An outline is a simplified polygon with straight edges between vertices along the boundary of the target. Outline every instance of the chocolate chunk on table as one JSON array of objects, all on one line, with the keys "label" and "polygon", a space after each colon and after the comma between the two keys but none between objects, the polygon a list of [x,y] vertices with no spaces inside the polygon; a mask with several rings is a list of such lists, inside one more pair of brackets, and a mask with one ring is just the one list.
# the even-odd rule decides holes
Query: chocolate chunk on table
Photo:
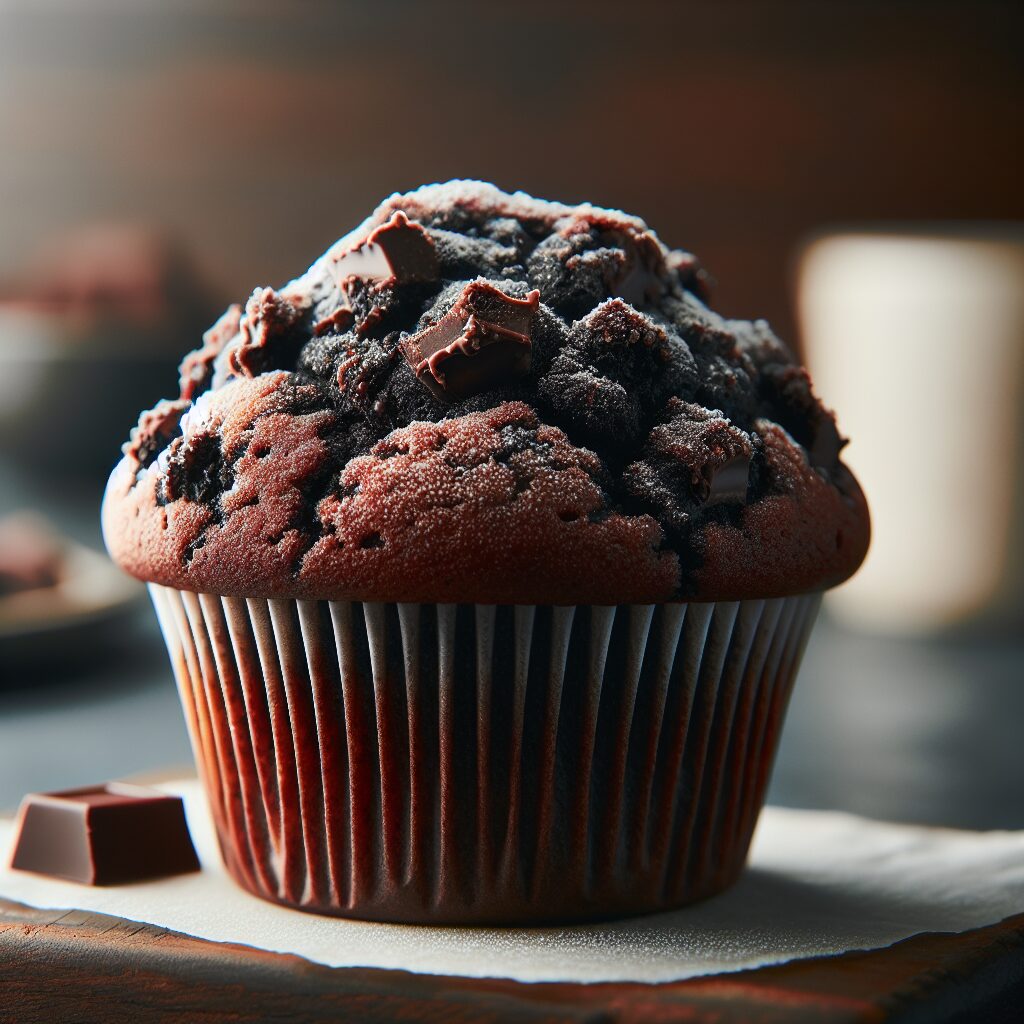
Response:
[{"label": "chocolate chunk on table", "polygon": [[201,868],[187,828],[181,797],[118,782],[60,792],[28,795],[22,804],[11,867],[92,885],[110,885],[191,872]]}]

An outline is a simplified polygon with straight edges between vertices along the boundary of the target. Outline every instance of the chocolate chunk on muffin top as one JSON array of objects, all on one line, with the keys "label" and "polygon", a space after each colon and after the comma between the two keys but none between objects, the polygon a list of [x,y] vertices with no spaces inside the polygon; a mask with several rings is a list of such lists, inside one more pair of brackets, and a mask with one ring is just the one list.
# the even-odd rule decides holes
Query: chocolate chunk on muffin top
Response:
[{"label": "chocolate chunk on muffin top", "polygon": [[839,457],[843,443],[833,416],[815,397],[807,373],[764,323],[727,320],[707,308],[707,278],[691,254],[669,251],[643,221],[616,211],[542,201],[477,182],[450,182],[391,197],[298,278],[279,289],[257,288],[244,307],[232,306],[182,363],[179,397],[143,414],[108,485],[103,514],[107,548],[125,569],[144,580],[194,591],[233,596],[490,603],[636,603],[780,596],[826,588],[848,577],[864,558],[869,530],[865,498]]}]

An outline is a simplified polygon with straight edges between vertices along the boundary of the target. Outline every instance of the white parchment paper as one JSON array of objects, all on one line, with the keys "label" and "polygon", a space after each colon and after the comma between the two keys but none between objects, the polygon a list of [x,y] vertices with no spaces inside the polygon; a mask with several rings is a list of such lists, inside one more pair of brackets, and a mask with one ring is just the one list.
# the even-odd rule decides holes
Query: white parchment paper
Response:
[{"label": "white parchment paper", "polygon": [[331,966],[365,966],[480,977],[506,977],[527,981],[666,981],[766,965],[796,958],[881,947],[923,931],[960,931],[996,922],[1024,910],[1024,832],[976,833],[888,824],[842,814],[767,808],[758,826],[748,870],[736,886],[716,899],[674,912],[602,924],[544,929],[447,928],[374,924],[303,914],[264,902],[237,888],[223,872],[206,806],[197,782],[180,782],[159,787],[184,796],[192,833],[204,870],[198,874],[136,885],[96,888],[58,881],[8,869],[14,822],[0,820],[0,896],[40,908],[73,908],[111,914],[216,941],[233,942],[296,955]]}]

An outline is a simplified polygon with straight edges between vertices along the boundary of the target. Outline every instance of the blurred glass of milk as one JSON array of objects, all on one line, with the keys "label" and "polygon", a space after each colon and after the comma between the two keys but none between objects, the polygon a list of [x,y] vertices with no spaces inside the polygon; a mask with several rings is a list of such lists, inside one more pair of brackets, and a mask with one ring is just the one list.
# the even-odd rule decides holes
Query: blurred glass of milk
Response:
[{"label": "blurred glass of milk", "polygon": [[843,458],[860,479],[872,510],[873,540],[866,564],[852,580],[831,595],[831,610],[855,625],[895,632],[924,632],[959,624],[1020,622],[1024,608],[1024,547],[1021,536],[1024,514],[1024,231],[983,227],[976,230],[938,226],[934,229],[825,235],[807,247],[799,265],[798,304],[806,357],[818,391],[837,412],[841,431],[851,439]]}]

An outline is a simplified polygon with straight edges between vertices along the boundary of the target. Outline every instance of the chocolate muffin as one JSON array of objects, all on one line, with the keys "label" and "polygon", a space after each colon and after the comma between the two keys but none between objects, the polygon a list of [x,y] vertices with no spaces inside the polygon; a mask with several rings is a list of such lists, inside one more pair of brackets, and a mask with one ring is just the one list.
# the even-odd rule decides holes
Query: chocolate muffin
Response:
[{"label": "chocolate muffin", "polygon": [[406,921],[519,922],[586,918],[667,908],[719,891],[740,872],[763,796],[784,706],[823,590],[847,578],[864,558],[869,532],[865,498],[839,457],[844,442],[804,370],[764,322],[727,321],[707,308],[707,277],[691,254],[668,250],[641,220],[616,211],[546,202],[474,182],[451,182],[392,197],[295,280],[230,308],[182,364],[179,396],[144,414],[109,482],[103,516],[108,549],[125,569],[151,584],[228,867],[241,884],[267,898],[318,912]]}]

